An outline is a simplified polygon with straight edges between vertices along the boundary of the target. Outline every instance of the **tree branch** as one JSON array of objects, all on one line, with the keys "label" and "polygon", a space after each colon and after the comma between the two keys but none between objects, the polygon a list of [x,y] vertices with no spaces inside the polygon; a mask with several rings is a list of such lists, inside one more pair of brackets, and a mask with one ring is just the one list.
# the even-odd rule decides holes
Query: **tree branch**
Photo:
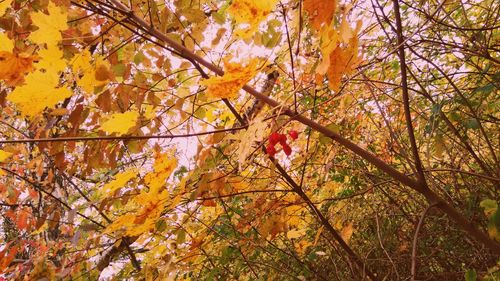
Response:
[{"label": "tree branch", "polygon": [[411,266],[411,280],[413,281],[415,280],[416,270],[416,260],[417,248],[418,236],[425,217],[429,211],[432,207],[436,206],[435,204],[431,204],[426,207],[426,208],[422,213],[419,221],[414,235],[412,247]]},{"label": "tree branch", "polygon": [[422,186],[428,189],[424,173],[424,169],[418,152],[418,149],[415,138],[410,109],[409,99],[407,70],[404,47],[405,46],[404,39],[402,31],[402,25],[399,4],[399,0],[393,0],[394,11],[395,15],[396,23],[396,29],[398,48],[398,53],[400,62],[401,76],[401,83],[403,103],[406,124],[412,152],[415,163],[415,167],[418,176],[418,180]]},{"label": "tree branch", "polygon": [[132,135],[122,136],[108,136],[86,137],[66,137],[48,138],[26,139],[0,140],[0,144],[19,143],[54,142],[83,141],[81,142],[90,141],[113,140],[133,140],[156,139],[170,139],[181,138],[196,137],[206,135],[215,134],[223,132],[230,132],[247,128],[247,126],[235,127],[237,128],[224,129],[202,132],[188,134],[174,135],[152,135],[136,136]]}]

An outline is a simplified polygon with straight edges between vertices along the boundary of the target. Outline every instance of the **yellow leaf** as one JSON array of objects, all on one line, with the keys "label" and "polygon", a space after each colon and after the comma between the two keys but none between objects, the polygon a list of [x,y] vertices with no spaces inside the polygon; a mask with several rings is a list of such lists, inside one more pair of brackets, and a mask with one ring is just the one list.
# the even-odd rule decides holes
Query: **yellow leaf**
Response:
[{"label": "yellow leaf", "polygon": [[[159,153],[156,157],[155,163],[153,167],[154,171],[146,175],[144,179],[146,184],[150,189],[155,190],[160,190],[164,186],[166,181],[176,167],[177,165],[177,160],[174,156],[168,157]],[[167,154],[174,154],[172,151]]]},{"label": "yellow leaf", "polygon": [[[125,214],[121,216],[108,226],[105,232],[108,233],[124,230],[127,235],[132,236],[142,235],[141,234],[154,228],[155,224],[165,207],[169,196],[169,194],[165,187],[165,182],[171,174],[178,162],[175,157],[166,157],[158,152],[154,166],[154,171],[146,175],[144,180],[149,189],[147,192],[144,190],[130,201],[125,209],[131,209],[127,207],[132,207],[133,211]],[[123,176],[124,180],[128,176]]]},{"label": "yellow leaf", "polygon": [[322,62],[318,65],[317,70],[318,74],[324,75],[327,71],[330,66],[330,56],[333,50],[337,47],[338,43],[338,32],[335,30],[326,26],[322,26],[320,33],[320,49],[322,56]]},{"label": "yellow leaf", "polygon": [[337,0],[305,0],[304,3],[304,10],[308,13],[312,26],[316,31],[320,30],[323,24],[330,25],[334,15],[336,8]]},{"label": "yellow leaf", "polygon": [[101,129],[109,134],[116,133],[120,135],[126,134],[128,131],[136,125],[139,115],[139,113],[135,111],[128,111],[124,113],[116,113],[111,115],[108,120],[101,124]]},{"label": "yellow leaf", "polygon": [[[336,89],[340,83],[340,79],[344,71],[350,72],[358,62],[357,49],[357,34],[361,27],[361,21],[357,22],[356,29],[351,28],[348,21],[347,16],[351,6],[347,6],[344,10],[340,27],[338,31],[331,28],[327,25],[322,26],[320,32],[320,48],[322,55],[322,60],[317,69],[317,73],[321,75],[327,73],[328,69],[333,62],[332,53],[337,48],[338,56],[340,56],[333,66],[336,78],[331,78],[331,88]],[[341,43],[345,44],[343,48],[338,45]],[[331,74],[331,77],[335,76]]]},{"label": "yellow leaf", "polygon": [[48,225],[47,221],[45,221],[39,228],[29,234],[33,236],[36,235],[37,235],[45,231],[49,228]]},{"label": "yellow leaf", "polygon": [[294,246],[297,252],[300,256],[304,255],[307,248],[311,246],[312,244],[311,242],[304,240],[302,240],[297,243],[294,243]]},{"label": "yellow leaf", "polygon": [[93,69],[93,67],[90,62],[91,62],[92,58],[90,52],[86,49],[81,52],[75,56],[71,62],[71,66],[74,72],[77,73],[81,71],[83,73]]},{"label": "yellow leaf", "polygon": [[109,182],[102,187],[101,190],[104,195],[108,195],[125,186],[127,182],[134,178],[138,175],[138,171],[136,170],[131,170],[129,171],[123,172],[115,175],[115,179]]},{"label": "yellow leaf", "polygon": [[7,8],[11,6],[11,2],[13,1],[10,0],[4,0],[4,1],[0,3],[0,16],[4,15],[7,9]]},{"label": "yellow leaf", "polygon": [[214,99],[219,98],[219,99],[226,98],[236,98],[240,89],[254,77],[257,71],[258,59],[252,59],[246,67],[244,67],[237,63],[232,63],[225,60],[225,68],[226,70],[223,76],[219,77],[212,77],[208,79],[204,80],[199,83],[202,85],[207,86],[207,96]]},{"label": "yellow leaf", "polygon": [[245,182],[245,178],[241,177],[232,177],[232,178],[228,180],[228,182],[236,193],[237,192],[248,190],[248,189],[250,186],[250,185],[246,180]]},{"label": "yellow leaf", "polygon": [[155,107],[152,105],[144,104],[143,103],[142,108],[144,111],[144,117],[148,119],[151,119],[155,117],[156,115]]},{"label": "yellow leaf", "polygon": [[348,43],[349,39],[351,39],[354,34],[354,30],[349,26],[349,22],[348,21],[347,16],[352,6],[348,5],[349,6],[344,9],[344,12],[342,16],[342,19],[339,32],[340,38],[343,43]]},{"label": "yellow leaf", "polygon": [[5,162],[5,160],[6,160],[13,155],[12,154],[12,153],[4,151],[5,150],[0,150],[0,162]]},{"label": "yellow leaf", "polygon": [[110,69],[109,63],[100,56],[96,57],[93,64],[91,63],[92,57],[88,50],[84,50],[81,54],[77,55],[71,64],[72,68],[75,73],[81,73],[82,77],[78,77],[77,84],[88,94],[93,94],[96,87],[100,87],[106,85],[109,80],[112,76]]},{"label": "yellow leaf", "polygon": [[[14,47],[13,41],[9,39],[5,33],[0,33],[0,52],[11,52]],[[0,15],[2,14],[1,11],[1,7],[0,8]],[[3,4],[2,2],[0,5],[0,6]],[[5,2],[7,2],[6,0]]]},{"label": "yellow leaf", "polygon": [[307,230],[307,228],[303,228],[305,229],[295,230],[291,230],[287,232],[287,238],[289,239],[293,239],[298,238],[304,235]]},{"label": "yellow leaf", "polygon": [[262,223],[260,224],[258,228],[259,232],[262,236],[262,237],[266,237],[271,234],[271,239],[272,239],[278,234],[285,231],[287,226],[286,219],[286,217],[281,214],[274,214],[269,217]]},{"label": "yellow leaf", "polygon": [[246,39],[250,38],[258,29],[260,22],[265,19],[275,6],[278,0],[270,0],[266,1],[262,0],[254,1],[256,0],[233,0],[231,6],[227,9],[228,13],[232,16],[236,23],[237,24],[242,24],[249,27],[243,28],[236,28],[235,34],[240,37]]},{"label": "yellow leaf", "polygon": [[48,10],[49,14],[48,15],[42,12],[38,12],[30,16],[33,22],[39,29],[31,33],[30,40],[38,44],[46,43],[50,46],[56,46],[62,39],[61,30],[65,30],[68,28],[67,23],[67,13],[63,10],[58,7],[53,3],[49,1]]},{"label": "yellow leaf", "polygon": [[15,103],[23,115],[29,116],[33,116],[42,112],[47,107],[51,108],[61,101],[71,96],[72,92],[64,87],[56,88],[59,82],[59,77],[57,73],[38,71],[27,76],[25,80],[25,85],[16,88],[8,95],[7,99],[12,102]]},{"label": "yellow leaf", "polygon": [[240,165],[242,165],[246,162],[249,155],[251,155],[255,148],[253,146],[254,142],[260,141],[265,137],[266,133],[267,123],[262,119],[264,119],[262,115],[259,115],[254,118],[252,122],[249,126],[247,130],[240,130],[237,135],[235,135],[233,139],[239,140],[237,151],[236,151]]},{"label": "yellow leaf", "polygon": [[56,46],[49,46],[48,49],[43,49],[38,52],[40,59],[38,65],[37,63],[37,68],[42,68],[49,72],[58,73],[62,71],[66,68],[66,62],[63,58],[63,52]]},{"label": "yellow leaf", "polygon": [[324,226],[321,226],[319,230],[317,232],[312,246],[314,247],[316,246],[318,242],[322,232],[324,228]]}]

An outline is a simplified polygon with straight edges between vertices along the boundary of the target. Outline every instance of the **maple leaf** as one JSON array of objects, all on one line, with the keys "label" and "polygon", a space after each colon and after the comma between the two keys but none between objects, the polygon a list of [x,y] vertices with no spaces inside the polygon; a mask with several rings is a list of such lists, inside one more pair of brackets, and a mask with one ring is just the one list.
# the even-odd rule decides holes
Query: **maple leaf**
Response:
[{"label": "maple leaf", "polygon": [[151,190],[147,192],[142,191],[140,194],[134,197],[131,203],[127,204],[128,205],[132,204],[136,206],[134,209],[133,213],[128,213],[119,217],[111,224],[107,227],[105,232],[109,233],[124,230],[125,234],[131,236],[138,236],[154,228],[156,222],[164,208],[168,197],[168,193],[166,190],[159,192],[156,190]]},{"label": "maple leaf", "polygon": [[30,16],[33,22],[39,29],[35,31],[30,34],[30,40],[38,44],[42,44],[45,43],[50,46],[54,46],[58,44],[62,39],[61,30],[65,30],[68,28],[67,23],[67,15],[66,11],[62,10],[53,3],[49,1],[48,8],[49,15],[42,12],[38,12]]},{"label": "maple leaf", "polygon": [[111,115],[106,121],[102,123],[100,128],[107,133],[110,134],[116,133],[120,135],[126,134],[129,130],[135,126],[139,117],[139,113],[136,111],[129,111],[122,113],[116,113]]},{"label": "maple leaf", "polygon": [[[169,197],[169,192],[164,188],[165,182],[171,174],[174,169],[177,165],[177,160],[174,156],[165,157],[165,155],[158,153],[155,158],[155,162],[153,166],[154,171],[149,173],[144,177],[144,181],[149,189],[148,191],[143,190],[137,195],[133,197],[131,201],[127,204],[126,209],[132,209],[133,211],[123,215],[118,218],[110,225],[106,229],[107,233],[115,232],[119,230],[124,230],[127,235],[134,236],[139,235],[153,228],[156,222],[164,208]],[[127,174],[119,178],[123,180],[127,178]],[[167,154],[173,154],[172,150]]]},{"label": "maple leaf", "polygon": [[[157,218],[159,218],[166,202],[168,198],[168,192],[165,190],[161,191],[152,189],[148,192],[143,192],[134,198],[135,202],[141,207],[137,213],[136,211],[133,223],[136,224],[148,224],[144,226],[147,230],[151,228],[150,226],[154,224]],[[131,235],[135,233],[127,232]]]},{"label": "maple leaf", "polygon": [[201,85],[207,86],[206,94],[210,98],[216,99],[229,98],[236,98],[240,89],[254,77],[257,71],[258,59],[252,59],[245,68],[238,63],[232,63],[225,60],[225,72],[223,76],[219,77],[211,77],[200,82]]},{"label": "maple leaf", "polygon": [[57,73],[63,71],[66,67],[66,62],[63,58],[63,53],[58,47],[51,46],[47,49],[43,49],[38,52],[39,57],[41,58],[37,64],[37,68],[41,68],[48,72]]},{"label": "maple leaf", "polygon": [[258,29],[259,23],[266,18],[266,17],[272,10],[276,6],[277,0],[262,1],[262,0],[254,1],[256,0],[233,0],[231,6],[227,9],[228,13],[232,16],[236,23],[249,27],[239,28],[236,29],[235,34],[240,37],[246,39],[250,38]]},{"label": "maple leaf", "polygon": [[114,192],[118,189],[123,188],[126,184],[128,182],[132,179],[136,177],[138,175],[138,171],[134,169],[132,170],[123,172],[115,175],[115,179],[111,181],[106,184],[101,188],[101,192],[106,195],[112,194]]},{"label": "maple leaf", "polygon": [[4,1],[0,3],[0,16],[4,15],[6,10],[7,10],[8,7],[10,7],[12,1],[10,0],[4,0]]},{"label": "maple leaf", "polygon": [[109,226],[107,230],[111,232],[121,229],[125,230],[126,235],[133,236],[140,235],[153,228],[156,222],[164,208],[166,201],[168,198],[168,192],[165,191],[160,193],[141,193],[134,198],[134,202],[140,206],[133,214],[126,214],[120,217]]},{"label": "maple leaf", "polygon": [[88,50],[84,50],[84,51],[75,57],[71,64],[72,68],[75,73],[81,74],[77,79],[77,84],[88,94],[93,94],[95,89],[102,86],[106,85],[109,80],[112,79],[112,75],[109,63],[100,56],[94,57],[94,63],[91,63],[92,57]]},{"label": "maple leaf", "polygon": [[61,101],[71,96],[72,92],[65,87],[56,88],[59,82],[59,77],[58,73],[37,71],[27,76],[25,80],[26,84],[15,88],[7,97],[8,100],[16,104],[23,115],[30,116],[34,116],[42,112],[47,107],[52,107]]},{"label": "maple leaf", "polygon": [[304,240],[298,241],[300,242],[294,243],[294,245],[295,249],[299,255],[299,256],[303,256],[305,254],[308,247],[312,246],[312,243],[308,241]]},{"label": "maple leaf", "polygon": [[330,57],[331,53],[337,48],[338,44],[338,33],[336,30],[324,27],[320,32],[320,50],[322,55],[322,59],[316,70],[318,74],[323,75],[326,73],[331,64]]},{"label": "maple leaf", "polygon": [[329,85],[332,90],[337,91],[340,89],[341,79],[344,74],[351,74],[359,62],[360,60],[358,54],[358,39],[355,35],[349,42],[348,46],[344,48],[339,45],[330,55],[330,66],[327,72],[327,76],[329,80]]},{"label": "maple leaf", "polygon": [[[153,165],[154,171],[147,174],[144,178],[145,183],[150,189],[157,190],[161,189],[164,186],[165,182],[171,174],[177,165],[177,159],[174,157],[166,157],[162,154],[158,153],[155,158],[155,164]],[[174,154],[174,150],[167,153],[170,154]]]},{"label": "maple leaf", "polygon": [[37,57],[24,54],[19,55],[10,53],[11,52],[0,51],[0,79],[5,81],[7,85],[12,86],[18,85],[23,81],[25,74],[33,70],[33,62]]},{"label": "maple leaf", "polygon": [[307,228],[301,228],[303,229],[291,230],[286,233],[288,239],[295,239],[300,237],[304,235],[307,230]]},{"label": "maple leaf", "polygon": [[[326,73],[331,64],[331,55],[334,50],[339,47],[342,42],[344,44],[343,49],[356,48],[356,50],[350,49],[351,55],[355,55],[354,52],[357,52],[357,42],[353,41],[357,34],[361,28],[361,21],[358,21],[355,29],[351,28],[347,17],[351,7],[349,4],[344,10],[339,30],[336,30],[329,27],[329,25],[323,25],[320,29],[319,33],[320,37],[320,50],[322,55],[322,59],[321,63],[317,66],[317,73],[321,75]],[[332,67],[341,67],[344,65],[336,65]],[[350,48],[349,44],[353,44],[356,45]],[[352,60],[352,64],[356,63]]]},{"label": "maple leaf", "polygon": [[330,25],[336,10],[337,0],[323,0],[319,1],[315,0],[306,0],[303,5],[305,10],[308,14],[311,20],[311,24],[316,31],[320,30],[323,24]]},{"label": "maple leaf", "polygon": [[268,235],[270,235],[272,240],[277,234],[278,234],[286,231],[287,225],[286,221],[286,217],[281,214],[277,213],[279,214],[273,214],[269,217],[262,223],[259,225],[258,229],[260,233],[263,237],[268,237]]},{"label": "maple leaf", "polygon": [[239,164],[242,165],[246,162],[248,157],[254,149],[253,144],[257,141],[261,141],[265,137],[266,133],[267,123],[263,121],[264,117],[261,115],[257,115],[246,130],[241,130],[237,135],[231,138],[239,141],[237,150],[238,160]]},{"label": "maple leaf", "polygon": [[3,162],[5,162],[8,158],[12,156],[12,153],[5,151],[0,149],[0,163]]},{"label": "maple leaf", "polygon": [[14,47],[13,41],[8,38],[8,36],[4,33],[0,33],[0,52],[11,52]]}]

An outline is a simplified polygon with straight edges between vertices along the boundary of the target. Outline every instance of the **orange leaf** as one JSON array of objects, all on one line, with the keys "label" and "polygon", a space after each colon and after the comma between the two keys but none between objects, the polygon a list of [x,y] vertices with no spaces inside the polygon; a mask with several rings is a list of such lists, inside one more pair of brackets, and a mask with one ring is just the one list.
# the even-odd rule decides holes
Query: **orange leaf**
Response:
[{"label": "orange leaf", "polygon": [[305,0],[304,3],[304,8],[307,12],[311,20],[311,24],[316,31],[319,31],[323,24],[329,25],[333,18],[336,8],[337,0],[323,0],[319,1],[315,0]]},{"label": "orange leaf", "polygon": [[1,51],[0,54],[0,80],[4,80],[9,86],[13,86],[18,85],[23,81],[25,74],[33,70],[33,62],[37,57],[24,54],[17,55],[9,52]]},{"label": "orange leaf", "polygon": [[17,217],[15,222],[18,229],[22,230],[26,230],[28,227],[28,211],[23,208],[18,212]]},{"label": "orange leaf", "polygon": [[208,79],[201,81],[200,84],[207,86],[207,96],[211,98],[236,98],[240,89],[254,77],[257,71],[258,59],[252,59],[245,68],[237,63],[232,63],[225,59],[225,67],[226,71],[222,77],[212,77]]},{"label": "orange leaf", "polygon": [[351,221],[349,224],[344,227],[341,231],[341,236],[345,242],[348,242],[352,236],[352,235],[354,231],[353,224]]}]

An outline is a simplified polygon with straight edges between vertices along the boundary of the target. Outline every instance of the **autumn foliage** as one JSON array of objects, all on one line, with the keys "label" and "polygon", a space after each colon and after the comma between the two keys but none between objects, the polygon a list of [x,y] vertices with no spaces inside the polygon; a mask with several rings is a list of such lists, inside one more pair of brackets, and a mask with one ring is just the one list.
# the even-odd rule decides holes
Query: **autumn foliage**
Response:
[{"label": "autumn foliage", "polygon": [[500,280],[500,117],[498,27],[500,3],[492,0],[458,1],[216,0],[120,1],[0,0],[0,280],[455,280]]}]

